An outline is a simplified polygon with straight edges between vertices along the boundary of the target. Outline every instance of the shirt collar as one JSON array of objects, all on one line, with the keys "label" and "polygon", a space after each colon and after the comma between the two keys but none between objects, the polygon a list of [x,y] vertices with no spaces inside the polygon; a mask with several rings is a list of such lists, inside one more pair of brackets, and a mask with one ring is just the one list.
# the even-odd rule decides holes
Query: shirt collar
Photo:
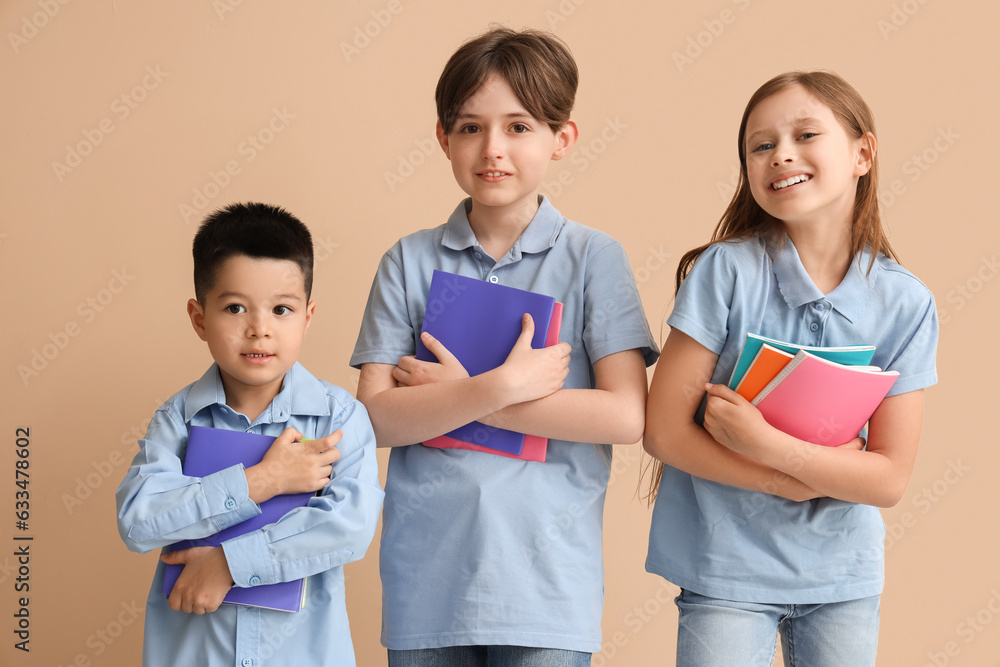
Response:
[{"label": "shirt collar", "polygon": [[805,304],[824,299],[836,310],[854,324],[864,311],[871,294],[871,287],[876,281],[880,268],[877,262],[873,265],[870,275],[866,275],[868,265],[872,258],[870,251],[866,249],[850,264],[846,275],[839,285],[828,294],[823,294],[808,275],[792,241],[787,236],[780,250],[771,245],[769,251],[773,259],[773,270],[781,293],[788,307],[794,309]]},{"label": "shirt collar", "polygon": [[[512,253],[537,253],[545,251],[553,246],[564,224],[563,217],[544,195],[539,195],[539,208],[529,224],[512,248]],[[472,204],[471,198],[467,198],[458,205],[447,221],[441,243],[445,247],[455,250],[462,250],[477,246],[478,242],[467,217]]]},{"label": "shirt collar", "polygon": [[[281,389],[261,416],[270,415],[270,423],[287,421],[291,415],[308,415],[325,416],[330,414],[329,406],[325,398],[325,390],[321,382],[305,369],[300,363],[296,362],[284,376]],[[185,402],[185,419],[188,423],[198,412],[212,405],[225,405],[225,394],[218,365],[214,363],[192,387]]]}]

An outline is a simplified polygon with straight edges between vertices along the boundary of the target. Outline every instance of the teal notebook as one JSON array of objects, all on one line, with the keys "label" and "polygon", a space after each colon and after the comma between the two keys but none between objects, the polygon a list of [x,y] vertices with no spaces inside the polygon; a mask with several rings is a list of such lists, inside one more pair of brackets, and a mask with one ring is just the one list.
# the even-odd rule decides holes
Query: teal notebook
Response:
[{"label": "teal notebook", "polygon": [[739,356],[728,385],[730,389],[735,390],[741,380],[764,343],[794,355],[799,351],[803,350],[820,358],[846,365],[868,366],[875,352],[875,346],[861,345],[837,347],[813,347],[794,344],[767,338],[754,333],[747,333],[743,348]]}]

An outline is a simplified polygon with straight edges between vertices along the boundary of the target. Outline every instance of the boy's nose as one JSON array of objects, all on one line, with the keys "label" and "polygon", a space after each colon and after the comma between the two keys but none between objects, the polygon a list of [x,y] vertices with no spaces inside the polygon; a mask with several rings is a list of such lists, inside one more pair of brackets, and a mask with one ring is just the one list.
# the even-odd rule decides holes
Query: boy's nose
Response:
[{"label": "boy's nose", "polygon": [[484,159],[491,160],[503,157],[504,153],[503,138],[494,132],[484,133],[484,138],[483,155]]},{"label": "boy's nose", "polygon": [[259,338],[270,337],[270,330],[269,320],[265,315],[259,314],[249,318],[249,322],[247,330],[247,336],[255,338]]}]

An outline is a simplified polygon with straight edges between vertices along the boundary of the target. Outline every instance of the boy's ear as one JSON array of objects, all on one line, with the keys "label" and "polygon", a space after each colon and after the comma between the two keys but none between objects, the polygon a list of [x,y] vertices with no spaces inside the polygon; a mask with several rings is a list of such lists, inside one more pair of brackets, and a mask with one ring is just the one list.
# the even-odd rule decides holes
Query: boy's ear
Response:
[{"label": "boy's ear", "polygon": [[310,324],[315,311],[316,305],[316,301],[309,301],[309,302],[306,308],[305,323],[305,329],[307,330]]},{"label": "boy's ear", "polygon": [[875,156],[877,153],[877,141],[873,133],[868,132],[858,140],[858,146],[857,159],[854,172],[856,176],[860,177],[868,173],[872,167]]},{"label": "boy's ear", "polygon": [[192,298],[187,303],[187,311],[193,327],[200,339],[206,341],[207,335],[204,323],[204,310],[202,306],[196,299]]},{"label": "boy's ear", "polygon": [[555,134],[555,148],[552,155],[552,160],[559,160],[566,156],[575,144],[579,136],[579,130],[577,124],[573,121],[569,119]]},{"label": "boy's ear", "polygon": [[447,158],[450,160],[450,148],[448,136],[444,131],[443,126],[439,120],[436,125],[436,137]]}]

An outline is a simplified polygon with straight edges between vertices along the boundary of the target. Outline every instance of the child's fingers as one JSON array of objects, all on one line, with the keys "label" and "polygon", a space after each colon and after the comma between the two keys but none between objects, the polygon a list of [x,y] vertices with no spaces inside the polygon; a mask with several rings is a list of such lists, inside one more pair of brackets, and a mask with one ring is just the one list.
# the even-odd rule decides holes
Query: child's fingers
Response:
[{"label": "child's fingers", "polygon": [[724,384],[716,384],[706,383],[705,388],[710,397],[716,397],[731,403],[736,403],[747,400]]},{"label": "child's fingers", "polygon": [[301,439],[303,435],[302,433],[291,427],[287,427],[281,434],[278,438],[288,443],[297,441]]},{"label": "child's fingers", "polygon": [[514,347],[523,346],[530,347],[534,332],[534,325],[533,320],[530,314],[526,313],[522,316],[522,330],[516,342]]},{"label": "child's fingers", "polygon": [[427,332],[421,333],[421,340],[427,348],[441,364],[449,365],[453,363],[460,363],[454,355],[437,339]]}]

